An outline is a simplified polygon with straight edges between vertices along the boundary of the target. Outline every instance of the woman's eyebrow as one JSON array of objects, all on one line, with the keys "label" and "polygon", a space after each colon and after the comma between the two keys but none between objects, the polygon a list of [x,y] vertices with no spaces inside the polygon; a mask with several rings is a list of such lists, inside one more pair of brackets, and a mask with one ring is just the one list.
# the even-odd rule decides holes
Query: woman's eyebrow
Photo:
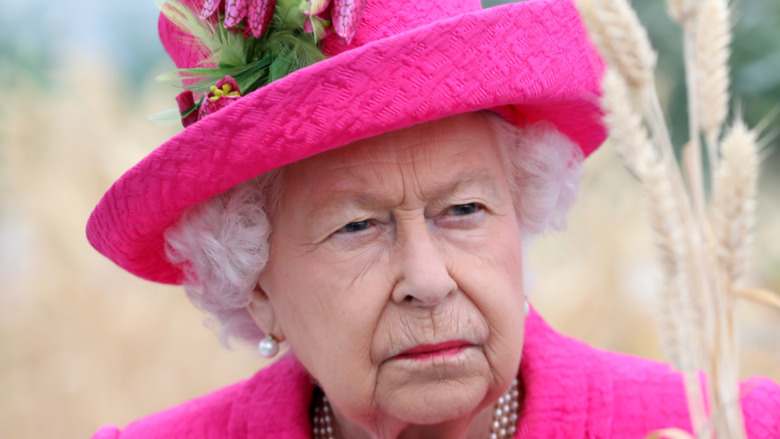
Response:
[{"label": "woman's eyebrow", "polygon": [[485,169],[469,169],[460,172],[447,182],[445,182],[433,191],[425,198],[434,199],[441,199],[452,195],[464,187],[478,186],[493,196],[497,191],[496,180],[498,178],[495,170]]},{"label": "woman's eyebrow", "polygon": [[361,190],[352,190],[346,189],[332,192],[324,199],[313,204],[312,208],[307,213],[308,216],[314,216],[322,214],[334,209],[343,210],[344,206],[354,206],[366,209],[376,208],[378,206],[390,204],[392,200],[387,197],[380,194],[368,192]]},{"label": "woman's eyebrow", "polygon": [[[313,204],[312,208],[308,211],[308,215],[317,215],[336,207],[340,209],[347,205],[367,209],[372,209],[397,202],[398,201],[380,193],[364,190],[341,189],[331,192],[322,200]],[[465,187],[479,186],[488,194],[493,195],[497,192],[496,181],[497,176],[495,170],[481,169],[471,169],[462,171],[443,183],[437,183],[435,187],[427,191],[425,198],[431,200],[448,198],[459,190]]]}]

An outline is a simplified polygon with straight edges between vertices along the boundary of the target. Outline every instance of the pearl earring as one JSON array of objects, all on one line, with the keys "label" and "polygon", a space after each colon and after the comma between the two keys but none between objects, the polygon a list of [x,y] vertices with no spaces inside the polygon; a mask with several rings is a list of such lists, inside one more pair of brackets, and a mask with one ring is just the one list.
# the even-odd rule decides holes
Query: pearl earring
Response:
[{"label": "pearl earring", "polygon": [[258,348],[260,355],[266,358],[272,358],[278,354],[279,350],[279,345],[277,339],[270,333],[258,343]]},{"label": "pearl earring", "polygon": [[530,310],[530,304],[528,299],[526,295],[524,302],[524,311],[526,316],[529,314]]}]

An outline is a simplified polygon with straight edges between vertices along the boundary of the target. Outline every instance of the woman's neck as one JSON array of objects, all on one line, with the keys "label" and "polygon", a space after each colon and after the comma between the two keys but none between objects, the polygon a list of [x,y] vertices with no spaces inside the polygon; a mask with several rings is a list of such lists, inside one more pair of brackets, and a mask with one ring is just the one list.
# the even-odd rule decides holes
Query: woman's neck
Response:
[{"label": "woman's neck", "polygon": [[496,403],[488,405],[475,414],[459,417],[453,420],[437,424],[413,424],[385,417],[378,417],[383,421],[368,428],[354,423],[336,408],[329,405],[327,399],[319,388],[316,389],[313,403],[314,425],[324,428],[331,427],[332,434],[319,435],[315,433],[314,438],[353,439],[481,439],[493,437],[514,437],[520,403],[520,390],[516,380],[509,391]]},{"label": "woman's neck", "polygon": [[462,417],[458,419],[438,424],[425,425],[411,424],[398,421],[374,425],[374,431],[370,431],[352,422],[336,410],[335,415],[336,422],[334,439],[484,439],[489,437],[491,423],[493,416],[493,406],[491,405],[482,410],[476,415],[472,417]]}]

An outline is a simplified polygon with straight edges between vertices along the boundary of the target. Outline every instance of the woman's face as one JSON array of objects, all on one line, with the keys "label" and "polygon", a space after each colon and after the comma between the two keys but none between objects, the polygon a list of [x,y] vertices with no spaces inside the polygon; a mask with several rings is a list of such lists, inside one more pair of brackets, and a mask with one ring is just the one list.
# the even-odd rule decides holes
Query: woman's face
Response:
[{"label": "woman's face", "polygon": [[264,270],[250,311],[263,328],[288,341],[291,349],[324,390],[339,415],[367,430],[376,431],[395,425],[398,430],[410,424],[437,424],[476,415],[503,394],[517,373],[521,352],[524,321],[520,239],[513,202],[496,139],[483,115],[465,114],[373,137],[288,166],[279,208],[275,216],[269,263]]}]

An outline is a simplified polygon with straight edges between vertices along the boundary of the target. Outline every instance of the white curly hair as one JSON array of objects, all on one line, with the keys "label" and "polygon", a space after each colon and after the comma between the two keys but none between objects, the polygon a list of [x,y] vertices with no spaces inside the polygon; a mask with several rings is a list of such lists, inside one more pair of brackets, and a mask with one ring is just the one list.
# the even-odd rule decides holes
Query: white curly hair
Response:
[{"label": "white curly hair", "polygon": [[[283,191],[285,167],[256,177],[190,208],[165,234],[167,256],[172,263],[182,268],[185,276],[184,287],[192,303],[208,315],[207,324],[215,327],[222,343],[229,347],[231,340],[255,344],[264,336],[246,309],[262,271],[268,260],[273,218]],[[561,229],[565,227],[565,214],[575,201],[581,175],[582,152],[580,148],[548,122],[541,122],[524,127],[516,127],[492,112],[482,111],[483,116],[493,128],[510,177],[521,236],[526,241],[550,227]]]}]

